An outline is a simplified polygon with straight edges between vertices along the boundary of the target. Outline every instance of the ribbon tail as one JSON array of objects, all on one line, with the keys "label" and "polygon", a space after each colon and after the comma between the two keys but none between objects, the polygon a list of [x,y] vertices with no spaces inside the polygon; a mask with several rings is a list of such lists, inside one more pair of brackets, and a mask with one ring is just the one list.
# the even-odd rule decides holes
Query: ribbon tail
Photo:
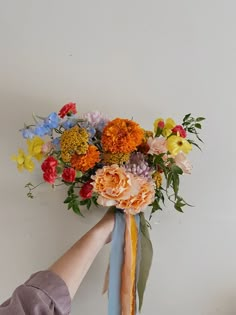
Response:
[{"label": "ribbon tail", "polygon": [[109,296],[108,307],[108,315],[121,315],[121,303],[120,299],[121,285],[121,277],[123,261],[124,246],[125,232],[125,215],[117,211],[115,215],[115,225],[112,237],[111,253],[110,260],[109,281],[108,298]]},{"label": "ribbon tail", "polygon": [[122,270],[121,291],[121,315],[136,315],[136,282],[137,260],[138,236],[138,229],[136,220],[135,216],[126,214],[125,218],[126,222],[125,234],[124,257],[124,261]]}]

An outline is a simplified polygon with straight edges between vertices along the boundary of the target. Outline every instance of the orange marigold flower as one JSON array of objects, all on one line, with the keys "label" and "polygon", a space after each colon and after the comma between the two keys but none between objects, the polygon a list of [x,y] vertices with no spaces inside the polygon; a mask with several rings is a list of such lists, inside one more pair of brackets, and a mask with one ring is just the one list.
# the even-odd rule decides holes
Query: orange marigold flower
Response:
[{"label": "orange marigold flower", "polygon": [[93,168],[94,167],[96,163],[100,161],[100,154],[96,146],[92,145],[91,144],[88,148],[88,151],[84,154],[80,155],[76,154],[73,155],[71,159],[71,166],[80,171],[85,172],[91,168]]},{"label": "orange marigold flower", "polygon": [[135,122],[131,120],[125,119],[116,118],[108,123],[103,132],[102,137],[102,143],[104,151],[115,153],[129,153],[135,150],[141,144],[144,137],[144,132],[142,128]]}]

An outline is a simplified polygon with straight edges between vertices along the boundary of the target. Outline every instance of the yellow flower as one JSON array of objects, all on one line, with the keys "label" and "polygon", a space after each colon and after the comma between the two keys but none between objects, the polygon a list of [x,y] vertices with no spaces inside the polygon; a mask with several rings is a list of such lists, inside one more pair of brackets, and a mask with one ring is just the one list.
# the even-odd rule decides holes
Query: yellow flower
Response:
[{"label": "yellow flower", "polygon": [[27,171],[32,172],[34,169],[34,164],[32,160],[30,155],[25,155],[24,151],[21,149],[18,150],[18,155],[16,156],[12,156],[12,160],[16,162],[17,163],[17,167],[19,171],[22,171],[24,169],[29,170]]},{"label": "yellow flower", "polygon": [[157,188],[159,188],[162,184],[162,177],[161,173],[157,171],[158,172],[155,172],[152,176]]},{"label": "yellow flower", "polygon": [[187,154],[191,151],[192,147],[192,145],[185,139],[179,136],[175,135],[173,135],[167,139],[167,147],[169,152],[174,156],[175,156],[181,151]]},{"label": "yellow flower", "polygon": [[121,165],[128,161],[130,157],[130,153],[104,153],[103,156],[103,161],[106,162],[104,163],[109,165],[116,164]]},{"label": "yellow flower", "polygon": [[35,158],[39,161],[43,158],[42,147],[44,144],[44,142],[40,137],[36,136],[31,139],[32,140],[28,139],[27,138],[27,142],[29,155]]},{"label": "yellow flower", "polygon": [[72,156],[76,153],[77,155],[84,154],[87,152],[89,146],[88,143],[89,137],[88,132],[83,128],[78,127],[77,125],[65,131],[64,131],[61,137],[61,155],[64,162],[70,162]]},{"label": "yellow flower", "polygon": [[[172,132],[172,130],[176,125],[175,121],[171,118],[167,118],[165,122],[164,127],[162,133],[162,134],[164,137],[168,137]],[[158,127],[158,123],[162,121],[163,123],[165,119],[159,118],[155,120],[154,125],[154,132],[156,133]]]}]

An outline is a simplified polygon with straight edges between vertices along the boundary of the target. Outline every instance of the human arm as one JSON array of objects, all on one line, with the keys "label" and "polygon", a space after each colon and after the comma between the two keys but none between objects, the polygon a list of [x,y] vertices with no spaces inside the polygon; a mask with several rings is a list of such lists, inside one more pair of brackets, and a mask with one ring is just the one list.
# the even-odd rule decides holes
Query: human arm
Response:
[{"label": "human arm", "polygon": [[72,299],[73,298],[84,277],[98,253],[105,244],[110,241],[111,236],[114,226],[114,212],[111,208],[111,210],[107,212],[103,218],[89,231],[78,241],[59,259],[52,265],[49,269],[59,276],[62,280],[63,279],[67,286]]}]

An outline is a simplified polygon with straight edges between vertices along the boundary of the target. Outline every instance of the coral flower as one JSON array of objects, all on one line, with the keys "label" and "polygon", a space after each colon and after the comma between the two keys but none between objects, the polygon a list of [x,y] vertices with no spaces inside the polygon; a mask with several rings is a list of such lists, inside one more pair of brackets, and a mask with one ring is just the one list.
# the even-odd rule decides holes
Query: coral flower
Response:
[{"label": "coral flower", "polygon": [[125,169],[114,164],[110,166],[105,166],[101,169],[97,170],[96,174],[91,177],[94,181],[92,184],[94,188],[94,192],[100,193],[97,201],[100,205],[105,206],[109,206],[116,205],[118,201],[128,199],[132,194],[136,194],[138,190],[137,184],[134,180],[134,176],[130,173],[126,172]]},{"label": "coral flower", "polygon": [[169,152],[174,156],[175,156],[181,151],[187,154],[188,153],[192,150],[192,145],[185,139],[179,136],[173,135],[167,139],[167,147]]},{"label": "coral flower", "polygon": [[149,181],[144,178],[140,177],[135,177],[135,179],[140,188],[139,189],[138,193],[134,195],[131,195],[129,199],[122,200],[118,203],[117,207],[122,209],[127,213],[134,215],[140,212],[145,210],[145,208],[153,202],[155,197],[155,192],[154,185],[152,181]]},{"label": "coral flower", "polygon": [[116,118],[108,123],[104,129],[102,136],[102,143],[104,151],[114,153],[129,153],[135,150],[141,144],[144,137],[144,132],[142,128],[135,122],[131,120],[125,119]]},{"label": "coral flower", "polygon": [[98,163],[100,160],[100,154],[96,146],[92,145],[91,144],[88,148],[88,151],[84,154],[80,155],[76,154],[73,155],[71,159],[71,166],[80,171],[85,172],[90,169],[94,167],[96,163]]}]

